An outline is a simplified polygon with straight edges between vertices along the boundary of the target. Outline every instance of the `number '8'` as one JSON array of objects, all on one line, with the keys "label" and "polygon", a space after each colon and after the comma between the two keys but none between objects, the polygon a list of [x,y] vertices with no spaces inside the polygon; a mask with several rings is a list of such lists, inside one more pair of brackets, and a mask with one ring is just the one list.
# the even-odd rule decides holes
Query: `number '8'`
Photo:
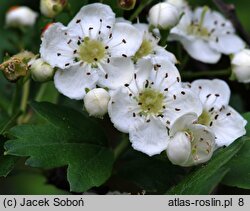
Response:
[{"label": "number '8'", "polygon": [[244,206],[244,199],[243,198],[239,198],[238,205],[240,206]]}]

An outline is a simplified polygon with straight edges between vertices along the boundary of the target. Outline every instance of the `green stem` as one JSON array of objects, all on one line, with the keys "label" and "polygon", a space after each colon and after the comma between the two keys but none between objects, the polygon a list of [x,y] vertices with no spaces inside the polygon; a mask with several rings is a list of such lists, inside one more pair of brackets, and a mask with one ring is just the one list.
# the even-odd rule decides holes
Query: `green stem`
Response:
[{"label": "green stem", "polygon": [[36,96],[35,101],[40,102],[42,99],[48,86],[48,83],[43,83],[40,87],[40,88]]},{"label": "green stem", "polygon": [[9,108],[8,113],[11,117],[15,112],[18,101],[18,96],[19,98],[18,93],[20,88],[20,84],[18,82],[14,85],[16,86],[12,97],[11,106]]},{"label": "green stem", "polygon": [[161,35],[161,38],[160,45],[164,47],[167,45],[167,44],[169,33],[171,31],[167,30],[162,30],[160,31]]},{"label": "green stem", "polygon": [[227,69],[223,70],[218,70],[214,71],[212,70],[208,71],[192,72],[191,71],[187,72],[181,72],[181,76],[184,78],[189,79],[202,77],[206,77],[213,76],[211,77],[218,76],[230,76],[231,72],[231,69]]},{"label": "green stem", "polygon": [[114,157],[116,161],[123,153],[125,151],[129,145],[129,141],[127,135],[124,134],[121,141],[116,147],[114,150]]},{"label": "green stem", "polygon": [[20,109],[23,113],[25,113],[27,106],[29,96],[30,90],[30,81],[29,79],[24,83],[23,88],[23,93],[21,102]]},{"label": "green stem", "polygon": [[143,0],[131,16],[129,20],[132,21],[139,16],[139,15],[146,6],[150,4],[153,0]]}]

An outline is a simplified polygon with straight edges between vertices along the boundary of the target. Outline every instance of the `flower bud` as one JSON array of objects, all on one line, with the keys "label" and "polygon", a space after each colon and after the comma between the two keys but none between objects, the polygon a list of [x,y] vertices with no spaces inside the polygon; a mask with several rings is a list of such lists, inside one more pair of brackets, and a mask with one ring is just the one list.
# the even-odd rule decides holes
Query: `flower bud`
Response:
[{"label": "flower bud", "polygon": [[6,25],[12,27],[33,26],[34,25],[38,14],[29,8],[25,6],[19,6],[21,7],[16,6],[11,8],[10,8],[8,12],[6,14]]},{"label": "flower bud", "polygon": [[109,94],[105,89],[101,88],[97,88],[90,91],[85,95],[84,100],[84,105],[86,109],[90,116],[100,117],[100,118],[104,116],[107,113],[108,109],[108,104],[110,99],[110,95]]},{"label": "flower bud", "polygon": [[188,8],[188,4],[186,0],[167,0],[164,2],[166,2],[173,5],[179,9],[180,10],[182,10],[186,8],[187,6]]},{"label": "flower bud", "polygon": [[239,82],[245,83],[249,83],[250,81],[250,51],[249,49],[245,49],[239,52],[234,55],[231,62],[232,66],[232,70],[234,75]]},{"label": "flower bud", "polygon": [[119,7],[120,7],[125,10],[130,10],[134,9],[136,2],[136,0],[118,0],[118,3]]},{"label": "flower bud", "polygon": [[34,56],[34,54],[30,52],[26,51],[24,51],[11,57],[5,61],[1,64],[0,65],[0,70],[2,70],[6,79],[10,81],[11,82],[15,82],[20,78],[26,76],[28,73],[29,67],[28,63]]},{"label": "flower bud", "polygon": [[43,60],[44,59],[39,58],[39,59],[34,60],[29,63],[31,72],[32,79],[35,81],[41,82],[45,82],[51,80],[53,78],[55,70],[54,72],[54,70],[50,65]]},{"label": "flower bud", "polygon": [[160,29],[169,29],[173,27],[178,23],[180,15],[179,10],[173,5],[169,3],[163,2],[164,3],[159,3],[155,5],[150,9],[149,14],[149,20],[150,24]]},{"label": "flower bud", "polygon": [[188,161],[191,154],[191,143],[188,136],[184,133],[186,132],[179,132],[175,134],[175,135],[170,141],[168,145],[167,152],[168,157],[169,159],[172,163],[177,165],[184,166],[187,161]]},{"label": "flower bud", "polygon": [[63,11],[63,10],[67,4],[67,0],[40,0],[40,10],[43,15],[49,18],[53,18]]}]

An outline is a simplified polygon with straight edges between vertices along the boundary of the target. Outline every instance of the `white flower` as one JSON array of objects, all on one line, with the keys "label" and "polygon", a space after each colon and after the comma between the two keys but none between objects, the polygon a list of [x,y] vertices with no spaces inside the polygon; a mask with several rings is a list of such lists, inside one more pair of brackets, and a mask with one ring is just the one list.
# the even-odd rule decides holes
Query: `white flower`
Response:
[{"label": "white flower", "polygon": [[209,127],[211,131],[215,134],[216,144],[218,147],[231,145],[230,144],[238,138],[242,136],[246,133],[245,127],[247,122],[241,115],[230,106],[228,105],[230,97],[230,90],[227,84],[223,81],[218,79],[210,80],[204,80],[200,79],[195,81],[191,84],[191,88],[199,97],[203,105],[203,110],[202,114],[198,117],[198,123]]},{"label": "white flower", "polygon": [[101,88],[91,89],[85,96],[84,99],[84,105],[86,109],[90,116],[100,117],[100,118],[104,116],[108,111],[108,104],[110,99],[110,95],[109,94],[105,89]]},{"label": "white flower", "polygon": [[7,12],[6,17],[6,25],[9,26],[13,27],[26,26],[33,26],[35,23],[36,19],[38,15],[38,14],[29,8],[25,6],[19,6],[21,7],[16,6],[18,7],[13,7]]},{"label": "white flower", "polygon": [[190,166],[200,164],[208,161],[212,156],[214,150],[215,142],[215,138],[212,132],[205,126],[193,123],[197,120],[196,114],[191,113],[184,115],[176,120],[170,131],[170,139],[167,150],[167,154],[170,161],[174,164],[182,166]]},{"label": "white flower", "polygon": [[180,14],[178,8],[173,5],[169,3],[163,2],[155,5],[150,9],[149,14],[149,23],[154,26],[161,29],[167,29],[171,28],[177,24],[179,20]]},{"label": "white flower", "polygon": [[233,54],[232,62],[231,60],[233,74],[234,74],[239,82],[245,83],[249,83],[250,81],[250,50],[248,49],[243,49],[243,50],[239,52],[234,55]]},{"label": "white flower", "polygon": [[159,60],[158,64],[154,65],[148,60],[141,60],[138,64],[138,68],[134,75],[134,79],[128,84],[124,84],[124,86],[112,93],[109,105],[109,115],[116,128],[122,132],[129,133],[129,137],[133,147],[135,149],[145,153],[151,156],[159,153],[166,149],[169,139],[168,130],[176,119],[182,115],[189,112],[194,112],[200,115],[202,111],[202,107],[199,99],[194,96],[193,92],[187,89],[182,89],[180,79],[179,73],[174,64],[167,60]]},{"label": "white flower", "polygon": [[156,59],[157,61],[157,58],[162,57],[169,60],[174,63],[177,63],[177,60],[174,54],[171,53],[164,48],[158,45],[158,43],[160,39],[158,36],[153,33],[149,31],[149,25],[145,24],[138,23],[133,25],[139,30],[143,37],[143,39],[142,43],[140,47],[133,57],[136,61],[140,59],[151,59],[154,64]]},{"label": "white flower", "polygon": [[142,40],[141,35],[135,27],[127,23],[115,23],[115,15],[109,6],[99,3],[95,3],[83,7],[71,22],[66,27],[59,23],[53,24],[44,34],[40,51],[42,58],[52,66],[61,68],[56,72],[54,80],[55,85],[60,92],[73,99],[81,99],[84,97],[86,88],[90,89],[95,88],[97,82],[101,86],[112,89],[131,80],[133,74],[132,69],[133,64],[130,58],[140,47]]},{"label": "white flower", "polygon": [[44,60],[40,58],[38,59],[32,60],[29,62],[30,68],[32,79],[39,82],[43,82],[51,80],[53,78],[55,70],[54,72],[54,70],[48,63],[44,62]]},{"label": "white flower", "polygon": [[187,9],[186,10],[178,25],[172,29],[170,35],[169,40],[175,40],[180,41],[190,56],[197,60],[207,63],[214,63],[218,62],[221,57],[221,54],[230,54],[235,53],[243,49],[245,45],[243,41],[235,34],[235,30],[233,26],[230,21],[226,20],[220,13],[210,10],[207,6],[202,8],[198,8],[193,12]]},{"label": "white flower", "polygon": [[40,10],[43,15],[50,18],[53,18],[61,12],[64,8],[66,6],[67,2],[66,0],[40,0]]}]

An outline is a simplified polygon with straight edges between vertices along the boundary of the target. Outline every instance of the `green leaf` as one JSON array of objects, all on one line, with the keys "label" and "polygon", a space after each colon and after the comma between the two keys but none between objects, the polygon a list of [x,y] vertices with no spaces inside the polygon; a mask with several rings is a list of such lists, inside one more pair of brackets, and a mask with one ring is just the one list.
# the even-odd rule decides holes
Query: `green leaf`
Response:
[{"label": "green leaf", "polygon": [[16,158],[18,157],[7,155],[3,155],[3,142],[4,144],[3,139],[2,141],[0,136],[0,177],[5,177],[11,172],[15,165],[18,159]]},{"label": "green leaf", "polygon": [[247,134],[245,134],[249,137],[246,141],[246,142],[242,148],[232,160],[228,163],[228,167],[231,169],[229,173],[226,176],[223,181],[224,184],[229,186],[233,186],[245,189],[250,189],[250,113],[245,113],[244,117],[248,122],[247,127],[246,125]]},{"label": "green leaf", "polygon": [[0,177],[6,177],[13,169],[18,159],[18,158],[14,156],[10,156],[6,155],[7,156],[2,155],[1,157],[0,155]]},{"label": "green leaf", "polygon": [[123,158],[123,164],[120,168],[117,173],[118,176],[135,184],[135,185],[148,192],[156,193],[161,194],[167,191],[167,189],[171,187],[175,183],[177,173],[183,173],[179,167],[173,165],[166,159],[162,159],[158,156],[150,157],[139,152],[130,150]]},{"label": "green leaf", "polygon": [[187,176],[178,184],[169,190],[166,194],[188,195],[203,194],[207,194],[211,193],[216,185],[218,184],[229,169],[225,166],[230,160],[242,147],[246,139],[242,138],[234,142],[233,144],[226,148],[218,151],[212,160],[211,160],[205,165],[200,167],[196,170],[192,172]]},{"label": "green leaf", "polygon": [[4,155],[4,150],[3,146],[4,142],[4,138],[2,135],[2,134],[8,126],[10,123],[10,121],[8,115],[3,112],[0,112],[0,177],[4,176],[5,177],[9,174],[14,167],[15,164],[17,160],[17,157],[8,155]]},{"label": "green leaf", "polygon": [[104,133],[98,125],[80,113],[72,109],[65,107],[61,107],[48,103],[32,103],[31,105],[35,111],[43,117],[48,123],[37,125],[23,125],[15,127],[9,132],[9,136],[14,138],[11,140],[7,141],[5,145],[6,153],[9,154],[19,156],[28,156],[26,164],[33,167],[51,168],[64,166],[68,166],[67,175],[71,191],[78,192],[82,192],[87,190],[92,187],[101,185],[108,179],[111,174],[113,162],[114,161],[112,152],[107,146],[107,141]]}]

